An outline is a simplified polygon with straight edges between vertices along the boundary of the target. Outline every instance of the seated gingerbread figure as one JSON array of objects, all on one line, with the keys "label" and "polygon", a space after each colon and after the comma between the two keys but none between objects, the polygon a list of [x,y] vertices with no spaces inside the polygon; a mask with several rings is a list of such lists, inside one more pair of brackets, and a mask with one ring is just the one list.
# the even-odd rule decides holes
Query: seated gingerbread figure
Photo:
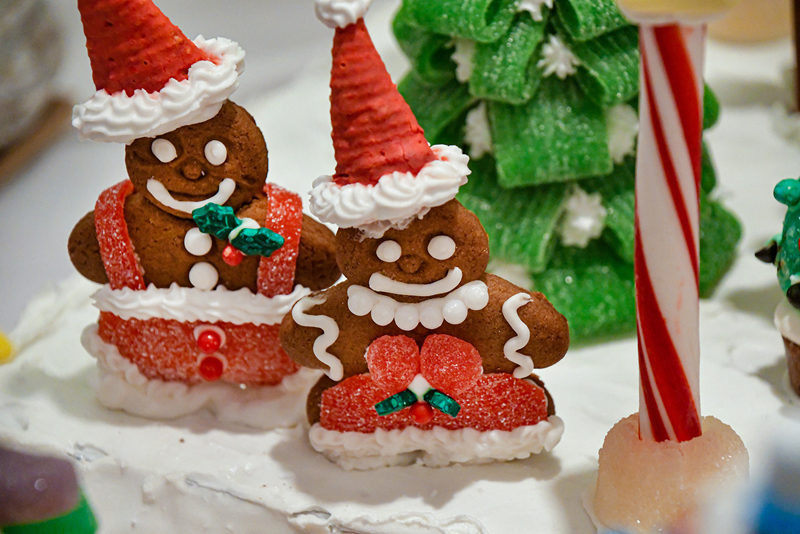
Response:
[{"label": "seated gingerbread figure", "polygon": [[151,417],[173,417],[207,407],[222,417],[258,426],[293,424],[302,414],[302,399],[317,376],[301,369],[285,355],[278,342],[279,321],[299,297],[332,284],[340,275],[333,255],[334,233],[303,214],[300,196],[265,182],[268,168],[267,146],[251,115],[227,99],[236,87],[244,54],[237,44],[221,38],[191,42],[148,0],[80,0],[79,4],[97,91],[89,101],[75,108],[73,123],[85,138],[125,143],[127,179],[101,193],[94,210],[77,223],[69,239],[69,254],[77,270],[88,279],[105,285],[94,297],[100,312],[99,322],[85,330],[83,344],[98,360],[100,375],[98,397],[104,405]]},{"label": "seated gingerbread figure", "polygon": [[340,2],[317,1],[317,13],[324,22],[337,26],[333,48],[331,112],[337,166],[335,176],[318,178],[311,195],[311,210],[322,220],[338,225],[335,256],[347,281],[301,299],[283,321],[280,340],[291,358],[305,367],[322,369],[326,374],[308,396],[311,446],[346,468],[369,468],[418,460],[428,465],[514,459],[552,448],[559,440],[564,425],[554,414],[553,402],[533,370],[553,365],[565,355],[569,340],[567,323],[542,294],[527,291],[485,271],[489,256],[487,236],[478,219],[453,198],[469,174],[468,159],[456,146],[429,146],[414,116],[392,82],[371,41],[356,2],[343,9]]}]

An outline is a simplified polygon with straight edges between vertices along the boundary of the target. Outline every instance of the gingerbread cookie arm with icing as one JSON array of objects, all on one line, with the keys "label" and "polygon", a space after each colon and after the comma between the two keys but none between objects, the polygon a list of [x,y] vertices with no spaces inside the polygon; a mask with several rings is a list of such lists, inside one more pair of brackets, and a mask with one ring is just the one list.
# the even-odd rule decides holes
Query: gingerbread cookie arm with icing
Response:
[{"label": "gingerbread cookie arm with icing", "polygon": [[97,239],[94,217],[94,211],[90,211],[76,224],[70,234],[68,242],[68,251],[70,259],[73,265],[80,274],[89,280],[104,285],[108,280],[100,253],[99,245]]},{"label": "gingerbread cookie arm with icing", "polygon": [[326,288],[334,284],[341,275],[335,256],[335,237],[332,230],[303,213],[302,230],[295,273],[295,282],[313,290],[318,290]]}]

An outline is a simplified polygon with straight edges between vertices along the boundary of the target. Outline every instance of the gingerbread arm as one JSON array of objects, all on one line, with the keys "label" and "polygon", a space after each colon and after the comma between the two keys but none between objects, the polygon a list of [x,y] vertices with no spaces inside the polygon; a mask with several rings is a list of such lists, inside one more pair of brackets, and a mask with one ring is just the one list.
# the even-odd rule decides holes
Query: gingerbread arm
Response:
[{"label": "gingerbread arm", "polygon": [[335,260],[335,237],[332,231],[322,224],[316,221],[307,215],[303,213],[302,230],[295,273],[296,282],[315,291],[331,286],[342,275]]},{"label": "gingerbread arm", "polygon": [[90,211],[75,225],[69,237],[68,244],[68,250],[71,262],[78,272],[87,279],[100,284],[109,283],[100,253],[99,244],[97,238],[94,217],[94,211]]}]

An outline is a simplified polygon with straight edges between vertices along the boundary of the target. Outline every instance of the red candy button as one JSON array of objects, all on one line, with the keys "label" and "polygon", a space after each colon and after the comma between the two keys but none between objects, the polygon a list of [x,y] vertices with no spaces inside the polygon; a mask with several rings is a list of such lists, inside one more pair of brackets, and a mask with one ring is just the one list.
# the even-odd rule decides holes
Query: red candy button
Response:
[{"label": "red candy button", "polygon": [[199,362],[199,373],[204,380],[211,381],[217,380],[222,376],[224,369],[224,364],[220,359],[214,356],[206,356]]},{"label": "red candy button", "polygon": [[243,261],[244,255],[241,251],[237,249],[230,244],[228,244],[223,250],[222,254],[222,258],[225,263],[231,266],[237,266]]},{"label": "red candy button", "polygon": [[218,332],[208,329],[210,330],[205,330],[198,335],[196,343],[199,349],[206,354],[210,354],[216,352],[221,346],[222,342],[221,337]]},{"label": "red candy button", "polygon": [[417,424],[422,425],[429,423],[433,418],[434,414],[433,409],[427,402],[418,402],[411,406],[410,411],[412,417]]}]

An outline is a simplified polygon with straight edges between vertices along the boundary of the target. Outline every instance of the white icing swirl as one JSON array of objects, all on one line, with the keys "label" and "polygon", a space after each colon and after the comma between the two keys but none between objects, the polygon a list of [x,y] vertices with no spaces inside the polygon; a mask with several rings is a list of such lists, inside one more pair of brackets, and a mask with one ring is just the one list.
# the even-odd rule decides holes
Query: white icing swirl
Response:
[{"label": "white icing swirl", "polygon": [[331,28],[343,28],[353,24],[363,17],[373,0],[315,0],[315,13],[317,17],[322,23]]},{"label": "white icing swirl", "polygon": [[408,465],[416,462],[429,466],[444,466],[454,462],[463,463],[484,463],[499,460],[507,461],[524,458],[543,451],[551,451],[560,440],[564,427],[560,418],[556,416],[551,417],[534,425],[522,426],[510,431],[497,430],[481,431],[470,428],[451,430],[440,427],[424,430],[413,426],[402,429],[388,430],[378,429],[371,433],[353,432],[342,432],[325,429],[318,423],[311,427],[309,437],[312,447],[346,470],[361,470],[398,465]]},{"label": "white icing swirl", "polygon": [[502,312],[505,319],[517,335],[509,340],[504,344],[503,350],[505,358],[519,366],[513,371],[513,377],[521,379],[527,377],[534,371],[534,364],[531,357],[519,353],[519,350],[525,347],[528,343],[530,339],[530,331],[527,325],[523,322],[519,316],[518,310],[532,300],[530,296],[526,293],[518,293],[505,301],[502,307]]},{"label": "white icing swirl", "polygon": [[193,42],[209,55],[218,58],[218,64],[211,61],[200,61],[191,66],[188,72],[188,78],[181,81],[171,78],[159,92],[150,93],[138,88],[131,97],[122,90],[111,95],[103,89],[99,90],[86,102],[74,107],[72,123],[82,137],[98,141],[128,143],[140,137],[154,137],[186,125],[199,123],[212,118],[218,113],[222,105],[238,86],[238,77],[243,69],[244,52],[237,43],[224,38],[208,39],[198,36]]},{"label": "white icing swirl", "polygon": [[355,285],[348,287],[348,308],[355,316],[365,316],[369,314],[374,323],[380,326],[385,326],[393,322],[402,330],[411,331],[420,324],[430,330],[439,328],[445,321],[450,324],[461,324],[466,318],[469,310],[481,310],[487,306],[489,299],[488,288],[484,282],[478,280],[467,283],[445,296],[426,300],[418,303],[401,303],[388,296],[380,294],[366,287]]},{"label": "white icing swirl", "polygon": [[424,297],[433,296],[451,291],[456,288],[463,278],[463,274],[460,268],[456,267],[449,270],[445,277],[432,283],[420,284],[405,283],[396,281],[380,273],[373,273],[370,277],[368,284],[372,290],[384,293],[388,293],[398,295]]},{"label": "white icing swirl", "polygon": [[383,222],[383,232],[390,227],[401,229],[422,212],[445,203],[453,199],[461,185],[465,184],[470,171],[467,164],[469,159],[457,146],[438,145],[431,147],[437,158],[424,166],[415,177],[410,173],[396,172],[382,176],[374,186],[357,183],[341,186],[332,181],[332,176],[323,176],[315,180],[310,196],[310,205],[313,214],[322,221],[346,228],[355,227],[361,229],[368,228],[371,223]]},{"label": "white icing swirl", "polygon": [[312,307],[324,303],[326,299],[320,295],[304,297],[292,309],[292,317],[299,326],[320,328],[324,332],[315,339],[312,350],[316,358],[321,362],[329,366],[325,374],[333,380],[338,381],[343,378],[343,367],[341,361],[327,350],[338,338],[340,330],[337,323],[333,318],[323,315],[310,315],[305,312]]},{"label": "white icing swirl", "polygon": [[230,290],[221,286],[211,291],[202,291],[173,284],[168,288],[158,288],[151,284],[146,290],[133,290],[129,288],[113,289],[106,285],[96,292],[93,296],[95,306],[102,311],[110,312],[124,319],[148,319],[155,318],[172,319],[184,322],[202,321],[211,323],[221,321],[236,324],[279,324],[295,302],[310,292],[307,288],[297,285],[290,294],[268,297],[250,292],[248,289]]}]

